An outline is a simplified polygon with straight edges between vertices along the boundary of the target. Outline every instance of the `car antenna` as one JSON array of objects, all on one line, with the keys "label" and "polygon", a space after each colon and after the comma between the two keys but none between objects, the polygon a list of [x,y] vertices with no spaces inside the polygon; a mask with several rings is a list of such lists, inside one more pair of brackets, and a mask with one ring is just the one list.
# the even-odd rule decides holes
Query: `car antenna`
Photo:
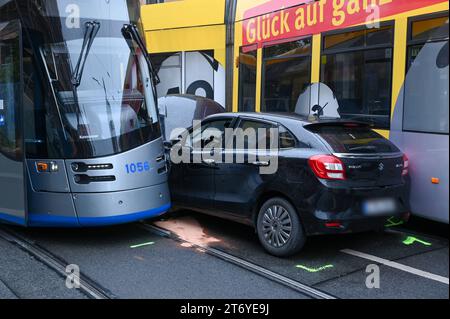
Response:
[{"label": "car antenna", "polygon": [[313,106],[312,111],[317,113],[314,114],[314,117],[315,115],[318,119],[319,118],[324,115],[324,112],[323,112],[326,107],[327,107],[329,103],[328,102],[322,107],[318,104]]}]

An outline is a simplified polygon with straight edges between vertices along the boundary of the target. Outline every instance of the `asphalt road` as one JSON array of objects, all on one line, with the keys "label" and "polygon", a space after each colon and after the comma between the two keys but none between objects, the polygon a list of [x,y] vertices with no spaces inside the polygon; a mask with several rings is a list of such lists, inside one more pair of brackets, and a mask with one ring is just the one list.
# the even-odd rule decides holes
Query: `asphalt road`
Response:
[{"label": "asphalt road", "polygon": [[[424,235],[413,235],[419,241],[405,242],[411,235],[400,231],[310,238],[302,252],[293,258],[283,259],[270,256],[263,251],[252,228],[190,212],[181,212],[166,220],[155,222],[155,225],[169,230],[183,242],[163,237],[142,228],[140,224],[135,224],[99,229],[79,229],[69,230],[8,228],[35,242],[69,264],[77,264],[84,275],[118,298],[190,298],[194,299],[213,298],[252,298],[299,299],[307,298],[304,294],[210,255],[187,243],[216,248],[294,280],[342,298],[449,298],[448,280],[449,274],[449,258],[448,239]],[[0,298],[88,298],[80,291],[66,288],[65,279],[18,247],[0,238]],[[380,289],[368,289],[366,285],[366,267],[373,264],[379,265],[380,274]],[[366,256],[380,258],[376,262]]]},{"label": "asphalt road", "polygon": [[[204,299],[209,298],[219,299],[224,298],[287,298],[291,299],[306,298],[305,296],[238,267],[206,254],[201,251],[184,247],[172,240],[158,236],[143,230],[137,225],[130,225],[105,229],[65,230],[21,230],[22,234],[34,240],[46,249],[59,256],[70,264],[75,264],[79,266],[81,271],[119,298],[159,298],[163,299],[182,298]],[[29,267],[28,271],[34,273],[37,278],[42,268]],[[145,243],[154,243],[148,246],[136,248],[130,247]],[[64,279],[60,278],[59,284],[63,289],[65,283]],[[34,286],[35,282],[29,282],[30,287]],[[4,282],[9,282],[7,277]],[[45,299],[48,295],[42,295]]]},{"label": "asphalt road", "polygon": [[[286,259],[277,258],[266,254],[260,246],[257,237],[250,228],[214,218],[194,213],[182,213],[172,219],[156,224],[172,230],[182,236],[189,237],[183,229],[199,228],[204,232],[210,246],[218,248],[268,268],[285,276],[328,292],[342,298],[448,298],[449,294],[448,285],[440,282],[390,267],[380,266],[380,289],[368,289],[366,285],[366,267],[378,263],[342,252],[347,249],[378,257],[420,270],[448,278],[449,274],[448,245],[448,239],[434,238],[423,235],[412,236],[429,244],[427,245],[418,242],[408,245],[402,243],[412,235],[396,231],[380,233],[369,233],[334,236],[311,237],[302,252],[296,256]],[[197,234],[201,230],[189,232]]]},{"label": "asphalt road", "polygon": [[86,299],[87,297],[79,291],[67,289],[65,285],[65,279],[61,278],[58,274],[17,247],[5,241],[0,239],[0,299]]}]

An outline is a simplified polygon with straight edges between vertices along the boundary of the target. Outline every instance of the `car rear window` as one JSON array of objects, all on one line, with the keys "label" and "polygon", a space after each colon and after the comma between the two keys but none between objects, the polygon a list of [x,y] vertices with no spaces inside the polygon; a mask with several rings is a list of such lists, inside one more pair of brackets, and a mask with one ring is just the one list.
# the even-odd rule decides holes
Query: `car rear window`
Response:
[{"label": "car rear window", "polygon": [[354,126],[350,125],[323,125],[325,126],[315,125],[307,129],[320,136],[330,147],[334,152],[339,153],[371,154],[382,153],[396,153],[400,151],[396,146],[379,134],[368,127],[355,125]]}]

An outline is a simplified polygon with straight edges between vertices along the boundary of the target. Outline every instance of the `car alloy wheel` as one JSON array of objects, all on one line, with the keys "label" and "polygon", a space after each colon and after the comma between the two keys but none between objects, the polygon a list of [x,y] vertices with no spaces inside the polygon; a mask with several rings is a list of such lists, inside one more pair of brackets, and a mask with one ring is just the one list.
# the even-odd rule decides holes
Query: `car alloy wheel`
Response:
[{"label": "car alloy wheel", "polygon": [[265,241],[270,245],[275,248],[280,248],[286,245],[291,237],[292,231],[292,222],[291,217],[288,211],[283,207],[279,205],[274,205],[266,209],[263,218],[263,233]]}]

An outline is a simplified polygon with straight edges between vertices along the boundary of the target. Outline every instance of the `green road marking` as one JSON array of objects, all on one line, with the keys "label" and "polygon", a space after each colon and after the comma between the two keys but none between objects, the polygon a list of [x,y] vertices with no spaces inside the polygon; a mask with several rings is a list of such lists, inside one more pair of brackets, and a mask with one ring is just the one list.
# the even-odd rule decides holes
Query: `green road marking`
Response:
[{"label": "green road marking", "polygon": [[302,265],[297,265],[296,268],[298,268],[302,269],[311,273],[316,273],[330,268],[334,268],[334,266],[330,264],[317,268],[310,268],[306,266]]},{"label": "green road marking", "polygon": [[147,242],[149,243],[145,243],[136,245],[130,246],[131,249],[134,249],[143,247],[152,245],[156,244],[153,242]]},{"label": "green road marking", "polygon": [[420,243],[426,246],[432,246],[432,244],[428,242],[424,241],[412,236],[408,236],[403,242],[403,244],[407,245],[411,245],[417,242],[418,243]]},{"label": "green road marking", "polygon": [[399,226],[404,224],[404,221],[401,220],[397,222],[394,220],[395,218],[396,217],[392,217],[387,220],[388,224],[385,225],[385,227],[392,227]]}]

